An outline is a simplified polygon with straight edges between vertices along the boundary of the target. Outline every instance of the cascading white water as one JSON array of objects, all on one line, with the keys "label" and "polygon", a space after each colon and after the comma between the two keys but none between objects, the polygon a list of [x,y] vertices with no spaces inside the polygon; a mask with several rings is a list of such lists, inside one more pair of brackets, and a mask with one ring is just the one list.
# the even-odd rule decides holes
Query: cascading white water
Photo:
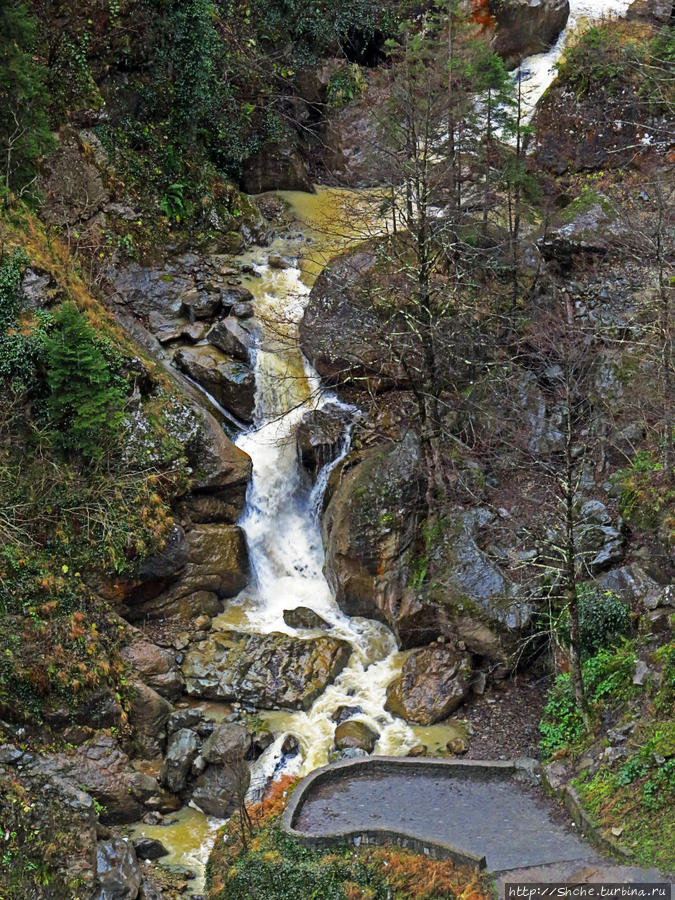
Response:
[{"label": "cascading white water", "polygon": [[586,25],[603,18],[623,16],[633,0],[570,0],[570,11],[568,20],[556,43],[546,52],[527,57],[515,72],[513,77],[521,79],[523,112],[526,119],[530,118],[539,100],[552,82],[556,74],[556,65],[571,37],[577,33]]},{"label": "cascading white water", "polygon": [[[309,290],[299,265],[283,270],[272,269],[266,262],[271,252],[295,257],[313,241],[325,245],[325,252],[303,268],[314,275],[340,246],[327,238],[336,203],[335,192],[325,190],[314,195],[283,194],[305,225],[302,247],[292,241],[276,241],[268,251],[255,251],[241,262],[253,265],[259,277],[248,284],[255,295],[262,335],[255,356],[257,394],[256,427],[240,436],[238,443],[253,459],[253,479],[243,520],[256,581],[216,622],[216,627],[236,627],[260,633],[291,632],[283,620],[283,610],[307,605],[332,624],[332,635],[346,639],[355,647],[349,665],[307,712],[272,711],[265,715],[269,729],[279,736],[253,767],[251,797],[255,798],[268,779],[279,767],[283,737],[290,731],[301,740],[302,753],[286,763],[285,772],[303,774],[326,762],[335,726],[330,716],[340,705],[359,706],[363,712],[357,716],[381,733],[375,752],[399,756],[419,742],[438,749],[459,732],[450,725],[414,729],[384,711],[387,684],[399,673],[405,655],[398,652],[392,633],[375,621],[346,617],[337,606],[322,571],[324,559],[317,511],[329,471],[324,469],[311,493],[304,484],[298,467],[294,431],[305,412],[338,401],[321,391],[319,381],[297,350],[296,329]],[[555,67],[571,35],[587,21],[624,13],[632,0],[570,0],[570,16],[566,27],[551,50],[525,59],[514,75],[522,79],[524,113],[528,117],[555,76]],[[159,838],[171,852],[165,862],[187,865],[199,873],[192,887],[201,890],[203,870],[219,823],[188,807],[178,813],[175,826],[138,826],[137,833]],[[349,449],[347,435],[342,452]]]},{"label": "cascading white water", "polygon": [[[359,717],[380,732],[378,752],[404,752],[418,741],[413,729],[383,710],[387,685],[399,670],[402,656],[390,631],[378,621],[346,617],[337,605],[323,573],[324,557],[318,514],[329,471],[337,460],[325,466],[312,490],[300,470],[295,441],[295,430],[306,412],[331,405],[351,414],[355,412],[321,389],[319,378],[299,353],[296,328],[309,292],[299,266],[280,270],[271,268],[254,255],[251,261],[259,278],[249,284],[256,296],[255,307],[261,334],[255,356],[256,397],[255,426],[236,441],[253,459],[253,473],[245,514],[240,523],[246,533],[253,576],[252,583],[213,624],[218,628],[234,621],[237,628],[263,633],[276,632],[297,633],[284,622],[283,612],[300,606],[309,607],[331,624],[331,635],[349,641],[354,649],[349,666],[307,712],[272,713],[268,720],[279,736],[254,768],[254,790],[278,767],[284,735],[290,731],[299,738],[302,754],[286,762],[285,771],[303,773],[327,762],[335,727],[332,715],[340,705],[360,706]],[[297,252],[297,247],[276,241],[272,252]],[[344,456],[350,446],[347,435],[341,450]]]}]

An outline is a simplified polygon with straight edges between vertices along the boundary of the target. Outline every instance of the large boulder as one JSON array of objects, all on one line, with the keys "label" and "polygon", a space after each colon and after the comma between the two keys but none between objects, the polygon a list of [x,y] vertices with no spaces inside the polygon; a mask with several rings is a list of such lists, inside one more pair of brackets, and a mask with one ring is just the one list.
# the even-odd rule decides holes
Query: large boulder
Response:
[{"label": "large boulder", "polygon": [[193,473],[190,492],[183,504],[185,512],[194,522],[207,523],[220,522],[230,524],[236,523],[245,506],[247,487],[251,477],[252,465],[250,457],[229,439],[221,426],[212,415],[204,411],[200,418],[200,426],[186,448]]},{"label": "large boulder", "polygon": [[162,796],[162,791],[156,779],[133,769],[127,756],[120,748],[115,736],[99,733],[96,738],[70,755],[59,753],[42,757],[36,756],[25,768],[30,776],[53,778],[62,777],[72,784],[81,787],[103,807],[98,818],[105,824],[118,824],[136,821],[145,813],[144,804]]},{"label": "large boulder", "polygon": [[188,695],[218,700],[236,700],[262,708],[308,709],[313,702],[344,668],[352,651],[348,643],[328,637],[322,637],[304,640],[277,633],[260,635],[229,631],[213,632],[206,640],[191,645],[182,664]]},{"label": "large boulder", "polygon": [[299,327],[300,342],[302,351],[322,377],[332,383],[366,382],[374,391],[404,385],[407,379],[401,365],[396,359],[386,339],[388,315],[378,316],[372,303],[371,290],[375,290],[378,276],[378,255],[373,249],[360,249],[340,256],[322,271],[314,284]]},{"label": "large boulder", "polygon": [[175,661],[175,653],[167,649],[160,647],[146,639],[138,631],[138,638],[121,651],[122,656],[141,677],[144,682],[162,696],[175,701],[182,693],[183,682]]},{"label": "large boulder", "polygon": [[90,220],[99,212],[109,199],[109,195],[101,173],[93,161],[88,160],[76,135],[66,131],[58,147],[42,164],[38,186],[46,201],[43,207],[43,215],[49,224],[62,227]]},{"label": "large boulder", "polygon": [[405,555],[414,542],[418,526],[418,508],[422,490],[419,471],[419,450],[414,438],[410,433],[402,442],[389,444],[371,451],[356,465],[351,467],[341,478],[328,504],[323,519],[323,531],[326,550],[326,574],[341,608],[346,614],[376,618],[396,628],[397,608],[404,590],[407,576],[404,570]]},{"label": "large boulder", "polygon": [[200,743],[197,734],[189,728],[183,728],[171,734],[167,746],[167,750],[160,773],[160,781],[173,793],[179,793],[184,789],[191,767],[199,752]]},{"label": "large boulder", "polygon": [[294,629],[312,629],[329,630],[332,626],[312,609],[307,607],[300,606],[290,610],[284,610],[283,617],[285,624]]},{"label": "large boulder", "polygon": [[553,44],[566,24],[570,9],[569,0],[488,0],[489,11],[496,18],[497,32],[493,47],[505,60],[508,67],[515,67],[527,56],[542,52]]},{"label": "large boulder", "polygon": [[133,692],[129,714],[129,721],[134,730],[134,740],[140,755],[148,759],[156,758],[161,756],[166,738],[166,723],[172,711],[172,705],[154,690],[142,681],[137,680],[132,683]]},{"label": "large boulder", "polygon": [[402,674],[388,685],[386,709],[396,715],[409,721],[423,725],[429,725],[447,718],[462,702],[468,693],[471,674],[471,666],[469,654],[461,652],[446,644],[435,644],[410,654],[403,667]]},{"label": "large boulder", "polygon": [[255,383],[252,371],[246,364],[227,356],[215,347],[209,346],[184,347],[174,355],[174,362],[176,366],[210,393],[219,404],[244,423],[252,423],[255,403]]},{"label": "large boulder", "polygon": [[97,868],[99,887],[92,900],[135,900],[139,897],[139,893],[142,880],[142,873],[133,844],[129,841],[122,838],[115,838],[105,841],[99,841],[97,848]]},{"label": "large boulder", "polygon": [[243,800],[250,783],[250,770],[246,763],[240,761],[232,765],[225,766],[215,765],[209,765],[202,775],[198,777],[191,798],[191,802],[208,815],[226,819]]},{"label": "large boulder", "polygon": [[216,322],[209,331],[206,337],[208,342],[229,356],[250,366],[252,359],[251,354],[255,344],[255,334],[253,329],[248,323],[233,316],[229,316]]},{"label": "large boulder", "polygon": [[218,610],[219,600],[235,596],[244,588],[248,581],[249,567],[248,555],[244,533],[239,527],[219,524],[197,525],[188,532],[189,560],[177,581],[160,595],[144,601],[139,598],[129,603],[127,614],[131,620],[177,616],[188,617],[201,614],[213,615]]},{"label": "large boulder", "polygon": [[202,747],[201,754],[206,762],[215,765],[223,765],[232,764],[245,758],[251,746],[251,735],[243,725],[234,723],[224,723],[215,728]]},{"label": "large boulder", "polygon": [[365,723],[357,720],[349,720],[338,725],[335,731],[334,738],[334,742],[336,750],[346,750],[353,749],[362,750],[368,753],[372,753],[379,737],[379,734]]}]

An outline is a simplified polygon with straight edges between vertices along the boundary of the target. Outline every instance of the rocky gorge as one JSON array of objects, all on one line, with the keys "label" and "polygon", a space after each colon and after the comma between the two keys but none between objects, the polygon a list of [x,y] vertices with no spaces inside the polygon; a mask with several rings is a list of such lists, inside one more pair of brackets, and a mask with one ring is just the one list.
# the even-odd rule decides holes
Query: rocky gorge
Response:
[{"label": "rocky gorge", "polygon": [[[262,796],[269,781],[361,755],[530,755],[537,741],[519,721],[519,703],[541,717],[553,666],[569,671],[565,618],[550,624],[561,570],[551,555],[563,542],[564,525],[555,506],[556,471],[573,441],[579,492],[574,514],[579,596],[610,596],[630,620],[622,633],[633,641],[629,685],[611,708],[595,703],[611,737],[552,751],[552,782],[618,771],[650,703],[669,721],[672,631],[672,494],[654,436],[668,416],[648,387],[658,367],[643,350],[650,332],[649,294],[667,269],[650,222],[667,215],[661,199],[669,149],[667,113],[641,107],[645,85],[626,84],[609,113],[580,67],[560,72],[534,113],[530,158],[552,203],[536,202],[516,246],[518,300],[511,310],[511,274],[499,222],[488,236],[473,208],[457,241],[475,251],[471,303],[433,324],[434,340],[449,364],[438,394],[447,493],[439,506],[429,502],[428,430],[418,425],[420,351],[381,297],[398,296],[397,259],[410,266],[410,250],[354,212],[378,179],[367,137],[376,128],[367,109],[393,89],[373,66],[362,65],[363,89],[321,113],[321,136],[305,140],[302,126],[248,157],[239,190],[218,184],[199,199],[198,236],[183,234],[178,202],[165,199],[154,225],[120,160],[83,115],[68,122],[40,173],[44,210],[8,217],[2,242],[26,248],[11,334],[51,329],[60,307],[74,297],[109,344],[104,355],[125,377],[124,438],[101,469],[95,456],[67,483],[95,483],[123,537],[86,499],[64,503],[74,534],[53,513],[55,493],[44,501],[45,526],[19,530],[28,487],[6,501],[20,513],[6,533],[17,546],[1,560],[4,657],[0,698],[0,774],[8,869],[33,845],[44,860],[22,871],[24,896],[57,900],[160,900],[203,891],[203,867],[219,824]],[[479,24],[510,69],[554,44],[568,18],[568,3],[489,5]],[[576,321],[592,331],[593,360],[582,367],[593,409],[573,438],[559,389],[563,366],[540,335],[555,322],[554,302],[561,297]],[[7,457],[46,458],[59,445],[39,437],[47,389],[38,387],[15,407],[38,426],[2,421]],[[310,122],[353,60],[330,59],[300,80],[297,119]],[[616,44],[653,40],[669,11],[633,8]],[[669,733],[658,731],[643,741],[666,767],[673,758]],[[479,299],[495,296],[495,318],[513,316],[492,344],[492,321],[482,320]],[[113,563],[97,565],[76,549],[83,536]],[[438,285],[449,285],[450,257],[433,270]],[[63,629],[49,603],[63,595]],[[54,556],[32,569],[35,547]],[[308,190],[314,177],[340,184]],[[78,451],[65,444],[64,469]],[[133,233],[139,250],[124,251]],[[114,104],[127,102],[117,85]]]}]

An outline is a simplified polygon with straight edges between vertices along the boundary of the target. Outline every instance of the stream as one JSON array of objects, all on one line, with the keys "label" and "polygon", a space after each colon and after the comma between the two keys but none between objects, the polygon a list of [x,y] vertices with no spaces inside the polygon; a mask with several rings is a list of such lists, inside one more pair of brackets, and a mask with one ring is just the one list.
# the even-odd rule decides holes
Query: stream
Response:
[{"label": "stream", "polygon": [[[256,403],[254,427],[240,434],[236,442],[253,460],[253,475],[241,524],[247,536],[252,572],[251,584],[213,621],[214,629],[297,634],[283,621],[283,611],[302,606],[311,608],[331,625],[330,635],[349,641],[354,651],[347,667],[307,711],[259,711],[260,724],[275,735],[275,741],[253,765],[249,799],[257,800],[270,777],[282,773],[304,775],[327,762],[336,726],[331,717],[340,705],[359,706],[362,712],[356,716],[380,733],[374,754],[403,755],[416,744],[425,743],[432,753],[444,748],[448,740],[466,732],[462,723],[452,721],[427,728],[413,727],[385,712],[386,686],[398,674],[407,654],[398,651],[393,634],[382,623],[342,614],[323,574],[324,555],[318,512],[331,469],[348,453],[350,436],[347,428],[339,457],[323,468],[313,488],[299,467],[294,431],[306,412],[331,406],[341,407],[347,418],[358,414],[321,387],[319,378],[299,351],[297,329],[311,286],[324,265],[350,241],[349,227],[334,228],[343,201],[354,203],[355,194],[321,187],[313,194],[282,192],[278,195],[289,205],[298,223],[297,233],[275,238],[269,248],[253,248],[236,260],[251,273],[242,282],[254,295],[255,319],[260,331],[255,357]],[[158,838],[170,852],[161,863],[185,866],[197,872],[191,888],[198,893],[203,887],[203,871],[216,830],[222,823],[186,806],[165,826],[136,825],[134,834]],[[569,21],[556,44],[547,52],[527,58],[513,75],[523,81],[523,103],[528,116],[554,77],[556,65],[570,36],[588,20],[625,12],[631,0],[572,0]],[[300,741],[301,753],[284,759],[280,746],[290,733]],[[215,720],[222,719],[230,708],[213,703],[201,704]],[[289,262],[286,268],[273,267],[268,261],[279,255]],[[302,637],[323,633],[302,630]]]}]

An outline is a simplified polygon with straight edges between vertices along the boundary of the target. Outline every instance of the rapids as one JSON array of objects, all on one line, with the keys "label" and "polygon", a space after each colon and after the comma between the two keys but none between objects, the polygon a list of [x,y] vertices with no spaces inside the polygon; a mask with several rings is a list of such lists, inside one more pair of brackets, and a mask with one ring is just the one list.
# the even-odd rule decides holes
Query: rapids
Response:
[{"label": "rapids", "polygon": [[[363,712],[357,716],[381,734],[374,753],[385,755],[404,755],[414,744],[425,743],[432,752],[443,748],[449,739],[465,732],[461,722],[451,722],[426,728],[410,726],[383,710],[387,684],[399,673],[406,654],[398,652],[393,634],[379,622],[345,616],[335,602],[323,572],[324,558],[318,511],[329,471],[324,468],[313,490],[299,470],[294,431],[306,411],[340,403],[322,388],[318,377],[301,354],[297,341],[297,326],[314,279],[329,260],[358,236],[349,223],[358,221],[358,233],[363,240],[363,218],[359,216],[358,195],[321,187],[314,194],[280,192],[299,222],[298,234],[275,239],[269,248],[254,248],[238,259],[254,273],[243,280],[255,298],[255,318],[261,332],[255,354],[256,403],[254,427],[242,433],[236,442],[253,459],[253,476],[241,525],[246,533],[254,577],[249,585],[214,622],[214,628],[233,628],[260,633],[278,632],[295,633],[283,622],[283,610],[307,605],[332,624],[331,634],[349,641],[354,649],[349,665],[307,711],[261,711],[259,718],[277,738],[253,766],[249,799],[256,800],[270,777],[281,772],[303,775],[327,762],[335,727],[331,715],[341,705],[359,706]],[[524,112],[528,118],[555,75],[555,66],[571,36],[593,20],[624,13],[632,0],[570,0],[570,16],[566,27],[551,50],[525,59],[513,76],[522,80]],[[203,871],[219,822],[187,807],[168,826],[137,825],[132,832],[159,838],[171,852],[162,863],[186,865],[198,874],[191,887],[195,892],[203,888]],[[281,744],[289,732],[299,738],[301,753],[289,759],[282,757]],[[269,259],[281,255],[290,263],[285,269],[269,265]],[[206,704],[209,714],[218,720],[226,713],[216,704]],[[342,456],[349,451],[348,430],[342,446]]]}]

